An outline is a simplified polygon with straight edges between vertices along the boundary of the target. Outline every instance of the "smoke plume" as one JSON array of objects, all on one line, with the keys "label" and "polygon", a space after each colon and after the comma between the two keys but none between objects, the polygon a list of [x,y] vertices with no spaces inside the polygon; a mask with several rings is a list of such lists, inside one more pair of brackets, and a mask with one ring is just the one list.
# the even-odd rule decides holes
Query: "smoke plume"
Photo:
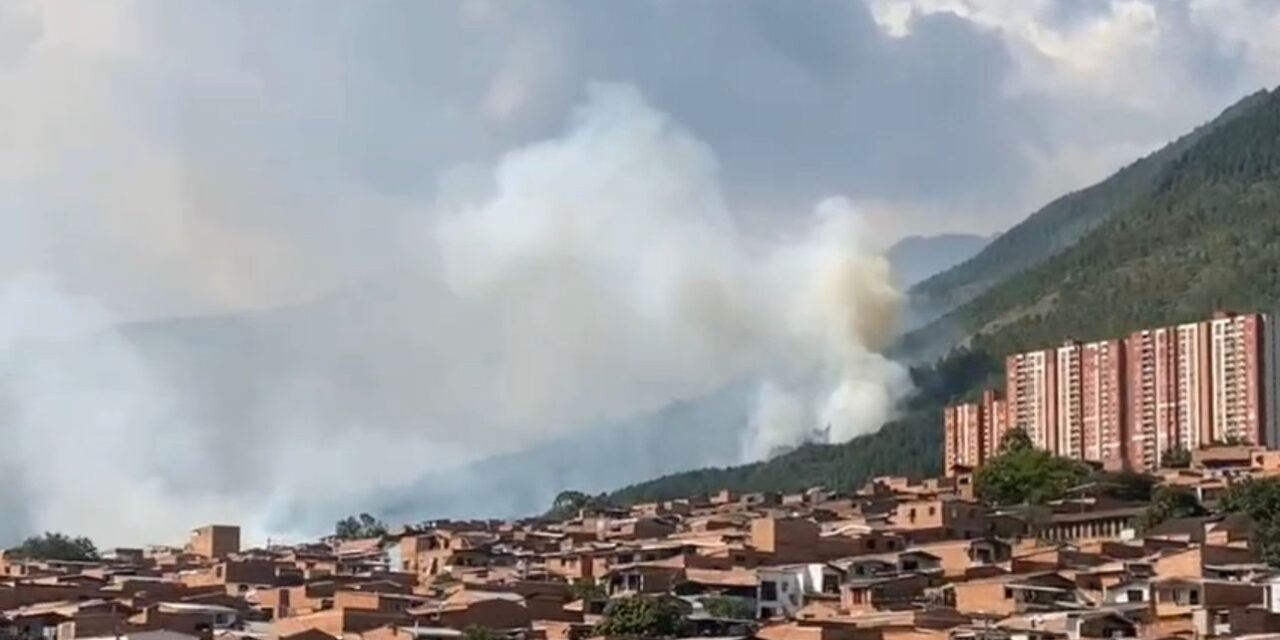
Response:
[{"label": "smoke plume", "polygon": [[[129,324],[61,250],[0,286],[0,380],[3,396],[0,504],[7,505],[0,541],[47,528],[90,534],[105,543],[172,541],[186,528],[207,521],[241,522],[255,536],[314,533],[348,509],[366,508],[429,471],[456,469],[490,455],[516,452],[568,433],[592,438],[591,428],[746,383],[758,386],[757,401],[733,448],[742,459],[755,459],[808,440],[838,441],[879,428],[906,387],[904,371],[878,354],[893,334],[900,299],[857,211],[837,197],[795,214],[786,235],[743,230],[720,191],[715,154],[626,85],[600,85],[573,113],[564,133],[440,175],[435,201],[424,205],[318,184],[331,201],[279,199],[280,188],[200,156],[175,173],[164,155],[118,169],[131,186],[93,208],[61,201],[57,223],[28,220],[46,239],[69,243],[74,223],[117,231],[90,237],[101,269],[117,256],[130,266],[174,265],[161,281],[207,292],[225,309],[276,299],[280,306],[219,317]],[[344,247],[334,234],[282,233],[262,223],[280,219],[271,207],[321,206],[324,219],[367,211],[394,211]],[[113,226],[132,213],[147,214],[138,234],[167,229],[172,258],[143,255],[137,237]],[[241,284],[246,279],[281,283],[322,262],[320,282],[346,282],[322,294]],[[76,176],[88,194],[101,192],[109,169]],[[248,217],[217,217],[207,207],[236,206],[243,199]],[[604,467],[598,488],[623,483]],[[213,244],[186,245],[193,227]],[[243,254],[262,258],[250,268],[235,259]]]}]

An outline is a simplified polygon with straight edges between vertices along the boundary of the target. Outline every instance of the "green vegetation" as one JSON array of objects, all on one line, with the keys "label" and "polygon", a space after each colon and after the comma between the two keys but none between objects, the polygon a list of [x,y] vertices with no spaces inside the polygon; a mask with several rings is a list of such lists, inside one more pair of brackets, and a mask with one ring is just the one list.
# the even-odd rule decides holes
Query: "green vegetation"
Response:
[{"label": "green vegetation", "polygon": [[601,602],[607,599],[607,594],[604,588],[592,579],[581,579],[574,582],[570,585],[570,593],[574,598],[588,603],[593,602]]},{"label": "green vegetation", "polygon": [[623,636],[648,638],[671,637],[679,635],[687,625],[682,610],[674,598],[655,596],[634,596],[612,602],[606,609],[603,621],[596,627],[594,635],[601,636]]},{"label": "green vegetation", "polygon": [[385,524],[369,514],[363,512],[357,516],[351,516],[339,521],[335,524],[335,537],[342,540],[347,540],[380,537],[386,535],[387,529]]},{"label": "green vegetation", "polygon": [[1241,513],[1249,516],[1254,521],[1255,529],[1251,547],[1257,550],[1260,558],[1271,566],[1280,568],[1280,478],[1268,478],[1264,479],[1248,479],[1230,485],[1220,504],[1221,511],[1231,513]]},{"label": "green vegetation", "polygon": [[1192,461],[1191,452],[1181,446],[1175,446],[1164,451],[1161,456],[1161,464],[1164,468],[1173,469],[1182,469],[1189,468]]},{"label": "green vegetation", "polygon": [[[1165,173],[1204,139],[1253,110],[1269,99],[1267,92],[1258,92],[1242,100],[1215,119],[1152,154],[1129,165],[1098,184],[1058,198],[997,238],[973,259],[921,282],[911,292],[915,305],[945,311],[972,300],[990,288],[1065,251],[1105,223],[1138,205],[1162,186]],[[939,323],[927,331],[917,335],[917,339],[937,338],[951,327],[946,323]]]},{"label": "green vegetation", "polygon": [[1194,492],[1184,487],[1170,486],[1162,486],[1155,490],[1150,503],[1140,523],[1141,529],[1148,530],[1170,519],[1201,516],[1207,515],[1207,511],[1201,504]]},{"label": "green vegetation", "polygon": [[1018,429],[1007,433],[1000,445],[1000,453],[985,463],[975,474],[975,487],[979,496],[989,503],[997,505],[1041,504],[1060,498],[1070,489],[1084,482],[1092,474],[1089,466],[1074,460],[1057,457],[1045,451],[1032,447],[1029,438]]},{"label": "green vegetation", "polygon": [[1154,477],[1141,473],[1129,471],[1109,472],[1103,472],[1095,473],[1092,481],[1096,487],[1095,494],[1109,497],[1113,499],[1134,502],[1147,502],[1151,500],[1158,480]]},{"label": "green vegetation", "polygon": [[463,640],[501,640],[507,637],[487,628],[473,625],[464,629],[462,636]]},{"label": "green vegetation", "polygon": [[591,495],[575,490],[566,490],[560,492],[554,499],[551,507],[543,517],[555,520],[563,520],[575,517],[584,509],[600,509],[609,507],[611,503],[606,494]]},{"label": "green vegetation", "polygon": [[952,311],[941,322],[970,341],[974,348],[1000,353],[1057,343],[1067,337],[1090,339],[1122,336],[1139,328],[1202,319],[1216,309],[1269,310],[1280,304],[1280,95],[1280,91],[1254,97],[1228,121],[1208,131],[1162,170],[1150,191],[1068,248],[1037,266],[1007,278],[982,295]]},{"label": "green vegetation", "polygon": [[[942,319],[904,338],[898,353],[909,356],[951,351],[934,365],[911,370],[918,391],[904,406],[900,417],[873,434],[838,445],[807,445],[766,462],[680,473],[622,489],[609,497],[619,504],[668,499],[729,489],[740,491],[797,491],[817,484],[840,490],[853,489],[877,474],[935,475],[941,470],[941,409],[949,402],[975,399],[983,388],[1002,388],[1001,358],[1016,351],[1055,345],[1068,338],[1085,340],[1122,337],[1138,329],[1207,318],[1214,310],[1265,311],[1280,308],[1280,90],[1251,95],[1210,123],[1098,185],[1060,199],[998,238],[974,260],[921,284],[914,293],[944,306],[960,303]],[[1025,497],[1042,498],[1040,488]]]},{"label": "green vegetation", "polygon": [[47,532],[42,535],[27,538],[20,546],[6,551],[6,555],[21,558],[44,560],[77,561],[91,561],[99,559],[99,553],[93,542],[87,537],[74,537],[54,532]]},{"label": "green vegetation", "polygon": [[751,601],[742,598],[727,596],[708,596],[701,599],[701,604],[708,615],[718,618],[737,620],[752,620],[756,618],[756,611]]},{"label": "green vegetation", "polygon": [[805,445],[767,461],[726,468],[709,468],[675,474],[627,487],[608,496],[609,502],[622,505],[710,494],[726,488],[741,492],[770,491],[797,492],[816,486],[837,490],[853,490],[877,475],[906,474],[918,477],[936,475],[941,471],[942,441],[940,414],[945,404],[963,398],[974,399],[983,386],[998,380],[999,362],[983,353],[959,350],[933,366],[913,368],[910,373],[917,392],[905,405],[902,417],[885,425],[880,431],[837,445]]}]

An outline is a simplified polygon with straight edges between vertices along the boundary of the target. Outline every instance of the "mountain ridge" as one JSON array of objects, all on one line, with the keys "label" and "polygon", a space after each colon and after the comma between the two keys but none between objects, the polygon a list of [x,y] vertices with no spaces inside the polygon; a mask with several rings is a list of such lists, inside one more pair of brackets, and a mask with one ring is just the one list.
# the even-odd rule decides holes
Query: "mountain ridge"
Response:
[{"label": "mountain ridge", "polygon": [[908,402],[901,417],[876,432],[840,445],[806,448],[767,462],[730,468],[696,470],[621,488],[610,496],[619,503],[672,497],[682,491],[731,489],[741,491],[788,491],[816,485],[847,491],[878,474],[930,475],[940,472],[941,408],[951,401],[973,398],[984,387],[1002,388],[1002,356],[1020,349],[1049,346],[1065,338],[1086,339],[1122,336],[1133,330],[1206,317],[1216,310],[1269,311],[1280,307],[1280,90],[1256,92],[1179,141],[1186,144],[1147,180],[1146,192],[1102,221],[1066,248],[996,283],[925,328],[950,339],[950,350],[936,365],[911,369],[919,390]]}]

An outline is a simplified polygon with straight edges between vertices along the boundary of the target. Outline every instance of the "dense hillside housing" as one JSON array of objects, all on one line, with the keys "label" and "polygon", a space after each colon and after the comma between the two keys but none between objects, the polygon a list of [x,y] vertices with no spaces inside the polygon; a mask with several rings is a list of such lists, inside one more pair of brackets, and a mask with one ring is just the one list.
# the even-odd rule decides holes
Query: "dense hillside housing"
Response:
[{"label": "dense hillside housing", "polygon": [[[1239,637],[1280,631],[1280,574],[1263,564],[1251,542],[1252,520],[1239,514],[1173,519],[1140,533],[1136,525],[1147,505],[1082,493],[1035,508],[995,509],[975,499],[972,475],[962,474],[917,481],[883,476],[846,495],[818,488],[790,495],[720,493],[622,508],[587,506],[563,519],[534,518],[520,521],[431,521],[402,527],[372,538],[244,548],[238,527],[221,525],[198,528],[184,547],[156,546],[108,550],[100,561],[70,562],[0,555],[0,637],[33,639],[135,638],[141,640],[409,640],[479,637],[566,640],[596,636],[612,605],[637,596],[669,601],[681,613],[682,635],[771,640],[863,639],[936,640],[1035,638]],[[1197,450],[1192,468],[1162,472],[1161,482],[1186,488],[1210,503],[1230,478],[1280,476],[1280,454],[1246,446]]]}]

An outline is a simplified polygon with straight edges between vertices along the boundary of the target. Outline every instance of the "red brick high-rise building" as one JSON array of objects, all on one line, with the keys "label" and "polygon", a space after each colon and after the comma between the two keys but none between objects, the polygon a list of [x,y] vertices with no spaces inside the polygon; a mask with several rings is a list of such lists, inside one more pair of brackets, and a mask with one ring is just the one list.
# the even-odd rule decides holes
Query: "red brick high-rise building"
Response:
[{"label": "red brick high-rise building", "polygon": [[1209,442],[1243,441],[1253,444],[1264,443],[1265,394],[1262,383],[1267,379],[1263,371],[1264,349],[1264,317],[1260,314],[1247,314],[1237,315],[1219,314],[1205,323],[1209,346],[1209,417],[1206,438]]},{"label": "red brick high-rise building", "polygon": [[1125,350],[1123,340],[1105,340],[1084,344],[1081,350],[1081,424],[1084,459],[1099,461],[1112,468],[1123,466],[1127,423]]},{"label": "red brick high-rise building", "polygon": [[952,477],[956,466],[979,467],[985,460],[986,446],[983,419],[983,405],[976,403],[965,403],[946,407],[944,411],[944,431],[945,443],[944,474]]},{"label": "red brick high-rise building", "polygon": [[1081,364],[1082,344],[1071,340],[1056,349],[1054,358],[1053,393],[1052,431],[1054,437],[1048,448],[1059,456],[1077,459],[1082,459],[1084,454],[1082,369]]},{"label": "red brick high-rise building", "polygon": [[986,447],[984,459],[997,453],[1005,435],[1009,431],[1007,404],[1005,400],[1001,399],[995,391],[989,390],[983,392],[982,401],[982,412],[984,432],[984,443]]},{"label": "red brick high-rise building", "polygon": [[[1013,354],[1006,358],[1006,401],[1002,402],[990,392],[963,417],[949,408],[948,435],[950,446],[967,448],[948,455],[951,462],[975,466],[996,453],[1002,436],[1010,429],[1024,429],[1033,445],[1064,457],[1100,462],[1106,467],[1151,471],[1161,467],[1165,452],[1176,448],[1191,451],[1216,443],[1235,442],[1280,446],[1280,415],[1276,415],[1280,385],[1280,332],[1267,315],[1218,313],[1210,320],[1136,331],[1125,338],[1086,343],[1071,341],[1055,348]],[[975,427],[982,431],[980,439],[969,435]],[[972,442],[980,442],[974,454]]]},{"label": "red brick high-rise building", "polygon": [[1006,397],[1009,429],[1020,429],[1026,432],[1034,446],[1056,452],[1057,448],[1056,427],[1057,413],[1056,360],[1057,352],[1054,348],[1010,355],[1006,359]]}]

